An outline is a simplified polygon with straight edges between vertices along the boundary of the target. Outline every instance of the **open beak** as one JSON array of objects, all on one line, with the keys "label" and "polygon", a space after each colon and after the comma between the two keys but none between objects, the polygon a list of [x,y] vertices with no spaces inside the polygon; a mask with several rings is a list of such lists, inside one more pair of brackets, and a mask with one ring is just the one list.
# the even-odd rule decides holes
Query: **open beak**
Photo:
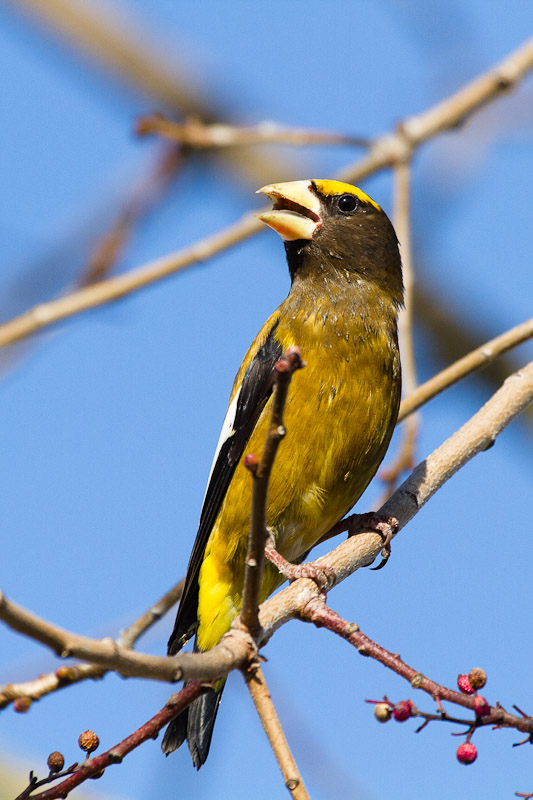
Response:
[{"label": "open beak", "polygon": [[312,188],[310,180],[272,184],[263,187],[256,192],[268,196],[273,202],[273,209],[265,213],[257,214],[258,218],[278,233],[284,241],[305,240],[310,240],[322,224],[320,202]]}]

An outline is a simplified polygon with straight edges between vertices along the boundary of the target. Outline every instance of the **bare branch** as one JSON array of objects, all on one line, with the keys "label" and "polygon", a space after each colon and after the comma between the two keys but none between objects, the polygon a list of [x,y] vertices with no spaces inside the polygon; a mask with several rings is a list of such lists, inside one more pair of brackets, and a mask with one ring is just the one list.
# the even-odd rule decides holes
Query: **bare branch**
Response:
[{"label": "bare branch", "polygon": [[258,610],[266,543],[268,534],[266,516],[268,485],[278,447],[285,434],[283,416],[289,388],[294,371],[304,366],[298,347],[292,347],[283,354],[275,366],[274,386],[270,422],[260,462],[250,460],[255,458],[253,454],[246,457],[245,462],[252,472],[253,485],[251,519],[251,523],[245,567],[242,603],[240,615],[240,621],[253,636],[258,632]]},{"label": "bare branch", "polygon": [[[414,345],[414,299],[413,295],[415,279],[412,250],[411,229],[411,165],[409,161],[401,161],[394,167],[394,225],[400,244],[402,258],[405,295],[405,304],[399,316],[399,335],[402,364],[402,382],[404,395],[410,395],[417,387],[417,375]],[[413,468],[415,461],[415,452],[419,423],[417,415],[411,415],[402,430],[399,450],[392,464],[382,471],[380,477],[385,483],[384,502],[394,490],[402,473]]]},{"label": "bare branch", "polygon": [[243,673],[248,689],[283,776],[286,786],[294,800],[309,800],[309,796],[306,790],[304,783],[286,739],[259,663],[255,660]]},{"label": "bare branch", "polygon": [[[203,261],[262,230],[262,224],[251,214],[246,214],[241,221],[189,247],[162,257],[123,275],[108,279],[51,302],[41,304],[0,326],[0,346],[4,346],[25,338],[59,321],[96,306],[110,302],[138,290],[196,263]],[[503,90],[513,88],[533,67],[533,40],[529,40],[496,66],[451,97],[419,115],[405,120],[399,127],[398,131],[375,140],[368,155],[353,165],[343,169],[338,177],[353,182],[357,182],[378,170],[404,160],[413,149],[432,136],[444,130],[455,127],[468,113],[472,113],[485,103],[499,96]]]},{"label": "bare branch", "polygon": [[399,412],[398,421],[402,420],[415,411],[428,401],[463,378],[484,367],[499,356],[533,337],[533,317],[507,331],[499,336],[485,343],[434,376],[416,389],[402,401]]},{"label": "bare branch", "polygon": [[[246,664],[254,655],[257,646],[263,645],[281,625],[304,614],[307,603],[315,598],[319,590],[314,580],[304,578],[298,580],[261,605],[259,619],[262,631],[256,643],[240,628],[232,629],[214,649],[201,653],[181,653],[171,658],[145,655],[123,647],[110,639],[94,640],[68,632],[43,620],[0,596],[0,618],[11,628],[42,643],[63,657],[77,657],[116,671],[121,675],[167,681],[213,681]],[[501,432],[533,399],[533,361],[521,370],[508,378],[503,385],[468,422],[415,468],[413,472],[379,511],[380,515],[395,517],[399,523],[398,530],[405,526],[445,482],[477,454],[489,448]],[[339,583],[361,567],[370,564],[382,549],[382,540],[378,533],[371,531],[350,538],[313,563],[335,571],[335,583]]]},{"label": "bare branch", "polygon": [[[303,617],[319,627],[324,627],[339,635],[355,647],[361,655],[373,658],[408,681],[412,688],[422,690],[438,701],[447,701],[475,711],[476,695],[462,693],[439,684],[405,663],[398,655],[387,650],[360,631],[358,626],[343,619],[325,603],[323,597],[318,597],[313,602],[308,603]],[[490,713],[483,717],[483,724],[488,724],[514,728],[522,732],[533,733],[533,717],[512,715],[500,706],[495,706],[490,708]]]},{"label": "bare branch", "polygon": [[191,246],[151,261],[141,267],[83,288],[58,299],[38,305],[21,315],[0,326],[0,347],[8,345],[25,338],[57,322],[89,309],[118,299],[193,265],[206,260],[259,231],[262,225],[253,214],[246,214],[241,220],[215,234],[202,240]]},{"label": "bare branch", "polygon": [[[20,698],[26,698],[30,700],[37,700],[46,695],[76,683],[90,679],[95,680],[103,678],[108,670],[95,664],[84,663],[66,666],[27,682],[7,684],[0,689],[0,709],[7,707],[10,703]],[[174,586],[136,621],[119,635],[117,642],[122,647],[131,648],[137,640],[171,608],[175,605],[181,596],[183,589],[184,581],[182,580]]]},{"label": "bare branch", "polygon": [[219,123],[205,124],[195,117],[182,124],[178,123],[158,113],[139,117],[137,124],[137,133],[142,136],[155,133],[171,141],[196,149],[209,149],[248,145],[267,144],[277,144],[302,146],[313,145],[345,145],[357,147],[369,147],[370,140],[332,131],[322,131],[282,126],[276,123],[268,121],[252,126],[242,126]]},{"label": "bare branch", "polygon": [[130,752],[149,739],[156,738],[160,730],[208,689],[197,683],[190,683],[178,693],[171,696],[163,708],[149,720],[127,737],[104,753],[88,758],[82,763],[67,777],[53,787],[37,794],[22,794],[22,796],[29,797],[33,800],[56,800],[56,798],[65,798],[76,787],[90,778],[100,777],[104,770],[111,765],[120,763]]},{"label": "bare branch", "polygon": [[[533,361],[521,370],[508,378],[502,386],[472,418],[422,462],[416,468],[392,496],[379,510],[379,514],[395,517],[399,523],[398,530],[404,527],[440,488],[448,480],[477,454],[488,449],[506,426],[533,401]],[[259,617],[263,633],[262,645],[282,625],[304,613],[306,604],[317,596],[317,586],[312,580],[300,579],[262,604]],[[383,545],[381,537],[377,533],[369,531],[350,538],[329,553],[315,560],[314,564],[323,565],[336,571],[336,584],[343,580],[358,569],[371,563],[379,553]]]},{"label": "bare branch", "polygon": [[368,154],[351,166],[342,169],[341,176],[346,180],[357,182],[380,170],[402,161],[424,142],[438,134],[457,127],[476,111],[505,92],[514,88],[533,69],[533,38],[529,38],[502,61],[446,99],[419,114],[405,120],[398,125],[396,133],[386,135],[375,140]]}]

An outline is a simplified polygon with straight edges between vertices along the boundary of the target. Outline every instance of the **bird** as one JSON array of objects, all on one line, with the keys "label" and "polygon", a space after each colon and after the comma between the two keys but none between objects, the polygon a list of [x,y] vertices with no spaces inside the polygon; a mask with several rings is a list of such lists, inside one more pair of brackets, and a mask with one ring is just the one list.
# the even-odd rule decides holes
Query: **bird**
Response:
[{"label": "bird", "polygon": [[[277,550],[287,561],[299,563],[315,545],[357,502],[382,462],[395,427],[401,395],[401,370],[396,319],[403,302],[402,268],[398,241],[392,224],[380,206],[360,189],[342,181],[315,179],[270,184],[257,191],[272,200],[272,209],[256,216],[282,237],[291,281],[290,293],[265,323],[246,354],[235,379],[209,479],[174,627],[168,643],[168,655],[174,655],[194,636],[194,651],[205,651],[215,647],[240,611],[250,518],[252,482],[242,457],[262,450],[268,426],[275,364],[287,348],[298,347],[307,366],[291,382],[285,413],[287,435],[275,461],[268,489],[267,524]],[[199,770],[207,758],[224,681],[220,682],[169,723],[161,747],[166,756],[187,740],[194,767]],[[263,571],[260,600],[266,599],[285,579],[268,560]]]}]

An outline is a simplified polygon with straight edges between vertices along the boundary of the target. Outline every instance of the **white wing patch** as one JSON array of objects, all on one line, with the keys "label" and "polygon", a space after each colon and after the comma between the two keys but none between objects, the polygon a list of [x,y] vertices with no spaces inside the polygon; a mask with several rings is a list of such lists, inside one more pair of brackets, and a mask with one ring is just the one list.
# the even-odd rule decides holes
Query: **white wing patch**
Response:
[{"label": "white wing patch", "polygon": [[209,487],[213,471],[222,447],[226,441],[234,435],[235,431],[234,426],[237,408],[238,400],[242,387],[239,388],[228,408],[223,424],[211,467],[211,468],[204,497],[205,502],[205,496]]}]

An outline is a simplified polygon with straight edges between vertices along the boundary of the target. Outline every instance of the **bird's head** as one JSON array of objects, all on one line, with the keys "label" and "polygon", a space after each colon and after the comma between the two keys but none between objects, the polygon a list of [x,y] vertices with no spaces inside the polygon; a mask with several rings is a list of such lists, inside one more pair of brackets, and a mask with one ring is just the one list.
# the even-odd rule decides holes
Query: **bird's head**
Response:
[{"label": "bird's head", "polygon": [[272,184],[259,189],[259,193],[267,195],[273,202],[273,209],[257,217],[278,232],[284,241],[292,279],[303,273],[321,271],[330,278],[345,281],[363,280],[375,285],[397,304],[401,304],[403,295],[401,264],[397,238],[391,223],[382,208],[360,189],[349,184],[333,180],[306,180]]}]

